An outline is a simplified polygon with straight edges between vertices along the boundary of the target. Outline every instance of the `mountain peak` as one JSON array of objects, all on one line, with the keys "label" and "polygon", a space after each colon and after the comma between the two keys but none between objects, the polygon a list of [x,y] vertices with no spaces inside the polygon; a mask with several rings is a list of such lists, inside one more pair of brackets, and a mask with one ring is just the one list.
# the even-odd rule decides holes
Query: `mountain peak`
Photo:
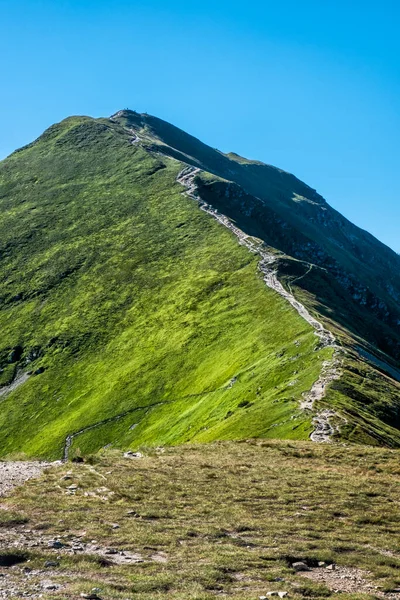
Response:
[{"label": "mountain peak", "polygon": [[73,117],[51,127],[39,139],[0,163],[0,331],[1,456],[11,452],[57,458],[92,452],[110,444],[121,448],[234,438],[269,437],[318,440],[332,438],[400,447],[400,376],[396,362],[400,357],[400,258],[333,210],[313,189],[292,175],[275,167],[216,150],[195,137],[159,118],[124,108],[108,119]]}]

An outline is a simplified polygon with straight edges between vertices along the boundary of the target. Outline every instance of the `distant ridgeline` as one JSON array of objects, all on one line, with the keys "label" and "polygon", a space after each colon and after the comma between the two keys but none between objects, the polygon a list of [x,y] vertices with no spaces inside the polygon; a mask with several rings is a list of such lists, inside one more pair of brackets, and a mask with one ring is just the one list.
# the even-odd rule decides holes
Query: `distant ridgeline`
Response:
[{"label": "distant ridgeline", "polygon": [[338,439],[375,445],[400,446],[400,258],[386,246],[342,217],[317,192],[290,174],[269,165],[219,152],[159,118],[124,110],[107,119],[71,117],[49,128],[37,140],[0,162],[0,397],[1,455],[21,454],[52,458],[69,458],[111,445],[122,448],[257,437],[328,441]]}]

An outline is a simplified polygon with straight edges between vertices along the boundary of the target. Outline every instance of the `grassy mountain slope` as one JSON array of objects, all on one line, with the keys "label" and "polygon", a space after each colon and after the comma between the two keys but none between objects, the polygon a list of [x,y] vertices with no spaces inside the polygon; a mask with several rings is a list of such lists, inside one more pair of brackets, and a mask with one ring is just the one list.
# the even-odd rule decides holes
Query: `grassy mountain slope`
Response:
[{"label": "grassy mountain slope", "polygon": [[[227,215],[244,231],[263,240],[274,248],[277,268],[282,282],[297,298],[324,322],[326,327],[334,333],[343,350],[341,358],[342,366],[342,377],[331,385],[327,394],[325,407],[337,408],[347,422],[340,424],[342,433],[346,438],[367,443],[387,443],[397,445],[399,440],[398,433],[400,426],[400,373],[395,357],[398,337],[396,328],[392,327],[367,305],[354,299],[353,291],[336,278],[330,267],[295,258],[297,244],[302,245],[303,233],[261,206],[259,199],[250,196],[235,186],[232,194],[230,183],[217,182],[208,175],[202,175],[198,180],[200,195],[222,213]],[[290,249],[291,255],[282,252],[282,248]]]},{"label": "grassy mountain slope", "polygon": [[347,421],[342,430],[348,438],[369,443],[381,443],[385,440],[397,445],[400,426],[400,373],[398,362],[400,355],[400,257],[368,233],[355,226],[329,206],[317,192],[290,174],[260,162],[247,160],[233,153],[225,155],[170,124],[155,117],[130,111],[119,111],[113,119],[140,136],[144,146],[182,160],[203,170],[197,178],[199,196],[230,219],[245,233],[258,238],[275,251],[280,279],[290,291],[323,321],[347,351],[342,357],[343,375],[329,390],[326,406],[336,406]]},{"label": "grassy mountain slope", "polygon": [[[397,334],[378,312],[357,302],[332,265],[313,263],[313,268],[295,253],[310,242],[310,214],[301,212],[303,204],[290,199],[308,194],[318,206],[326,206],[318,195],[293,176],[258,163],[219,153],[163,121],[126,110],[109,119],[69,118],[46,131],[40,138],[0,163],[0,329],[0,397],[1,455],[22,451],[31,456],[61,457],[69,447],[70,456],[79,451],[88,453],[110,444],[125,447],[255,437],[306,439],[312,430],[311,414],[300,410],[300,401],[320,375],[323,363],[332,357],[332,348],[321,349],[312,329],[284,299],[264,285],[257,268],[257,258],[238,244],[235,236],[199,208],[175,179],[186,163],[206,168],[197,179],[199,193],[246,231],[272,246],[279,262],[282,279],[312,311],[320,314],[350,352],[343,357],[343,377],[331,386],[319,409],[332,404],[340,412],[341,435],[353,441],[400,446],[399,387],[394,379],[360,358],[357,344],[392,362],[395,355],[382,354],[396,348]],[[265,200],[249,191],[253,179],[263,191]],[[338,244],[327,235],[326,249]],[[249,168],[261,169],[261,175],[244,171]],[[284,210],[291,215],[285,222],[282,216]],[[381,331],[382,344],[374,331]],[[379,288],[371,271],[370,280]]]},{"label": "grassy mountain slope", "polygon": [[19,370],[34,372],[24,384],[0,398],[1,454],[21,451],[33,456],[61,457],[66,436],[103,421],[119,417],[76,437],[72,450],[92,451],[117,440],[121,446],[254,436],[307,437],[311,429],[310,417],[297,410],[301,395],[317,379],[321,366],[331,349],[314,352],[317,340],[310,326],[280,297],[266,288],[257,273],[257,262],[231,235],[182,194],[182,186],[174,182],[181,165],[130,143],[130,136],[122,127],[104,120],[75,117],[49,128],[36,142],[9,157],[0,166],[1,308],[0,312],[2,384],[8,384]]}]

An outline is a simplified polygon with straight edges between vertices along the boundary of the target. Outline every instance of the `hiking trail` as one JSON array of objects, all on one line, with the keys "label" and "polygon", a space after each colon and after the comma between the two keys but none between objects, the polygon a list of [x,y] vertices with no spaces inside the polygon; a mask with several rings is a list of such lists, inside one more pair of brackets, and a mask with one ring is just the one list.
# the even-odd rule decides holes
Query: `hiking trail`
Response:
[{"label": "hiking trail", "polygon": [[[195,179],[202,169],[192,166],[185,166],[178,175],[176,181],[187,189],[182,193],[199,203],[199,207],[228,229],[233,232],[238,239],[240,244],[244,246],[252,253],[258,255],[260,259],[259,266],[265,284],[289,302],[302,318],[308,322],[314,329],[315,334],[319,339],[321,348],[331,347],[333,351],[332,359],[324,361],[319,378],[313,385],[310,391],[304,394],[299,407],[303,410],[313,410],[315,402],[320,401],[325,396],[328,385],[333,381],[340,378],[339,347],[333,334],[311,315],[305,306],[296,299],[293,294],[285,289],[278,279],[277,271],[274,267],[277,258],[263,246],[261,242],[247,235],[240,229],[227,217],[207,203],[199,196]],[[337,415],[332,409],[321,410],[314,418],[313,423],[315,429],[310,436],[311,440],[319,442],[329,442],[337,429],[330,424],[330,419]]]}]

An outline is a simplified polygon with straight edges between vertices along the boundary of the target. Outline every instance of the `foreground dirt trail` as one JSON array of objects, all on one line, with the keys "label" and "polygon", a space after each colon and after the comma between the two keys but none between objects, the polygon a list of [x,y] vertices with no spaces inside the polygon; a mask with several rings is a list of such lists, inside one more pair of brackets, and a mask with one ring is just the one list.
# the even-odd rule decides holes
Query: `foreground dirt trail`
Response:
[{"label": "foreground dirt trail", "polygon": [[0,497],[5,495],[11,492],[13,488],[21,485],[28,480],[32,478],[39,477],[44,469],[52,465],[52,463],[44,462],[39,462],[17,461],[13,462],[0,462]]},{"label": "foreground dirt trail", "polygon": [[[309,392],[304,395],[300,408],[304,410],[313,410],[315,402],[320,400],[325,396],[328,384],[340,377],[339,347],[333,334],[311,315],[305,306],[296,299],[293,294],[285,289],[277,277],[277,270],[273,267],[276,260],[274,255],[266,250],[257,240],[247,235],[232,223],[230,219],[202,200],[198,194],[195,179],[201,169],[191,166],[187,166],[177,175],[177,182],[186,187],[184,194],[197,201],[201,209],[209,214],[220,223],[233,232],[238,239],[240,244],[245,246],[249,251],[260,257],[259,267],[266,285],[275,291],[293,306],[300,316],[314,328],[315,334],[319,339],[321,348],[330,347],[334,349],[333,355],[330,360],[324,361],[320,376]],[[335,429],[330,423],[331,418],[337,416],[333,410],[323,410],[317,414],[313,420],[314,430],[310,437],[314,442],[329,442]]]}]

